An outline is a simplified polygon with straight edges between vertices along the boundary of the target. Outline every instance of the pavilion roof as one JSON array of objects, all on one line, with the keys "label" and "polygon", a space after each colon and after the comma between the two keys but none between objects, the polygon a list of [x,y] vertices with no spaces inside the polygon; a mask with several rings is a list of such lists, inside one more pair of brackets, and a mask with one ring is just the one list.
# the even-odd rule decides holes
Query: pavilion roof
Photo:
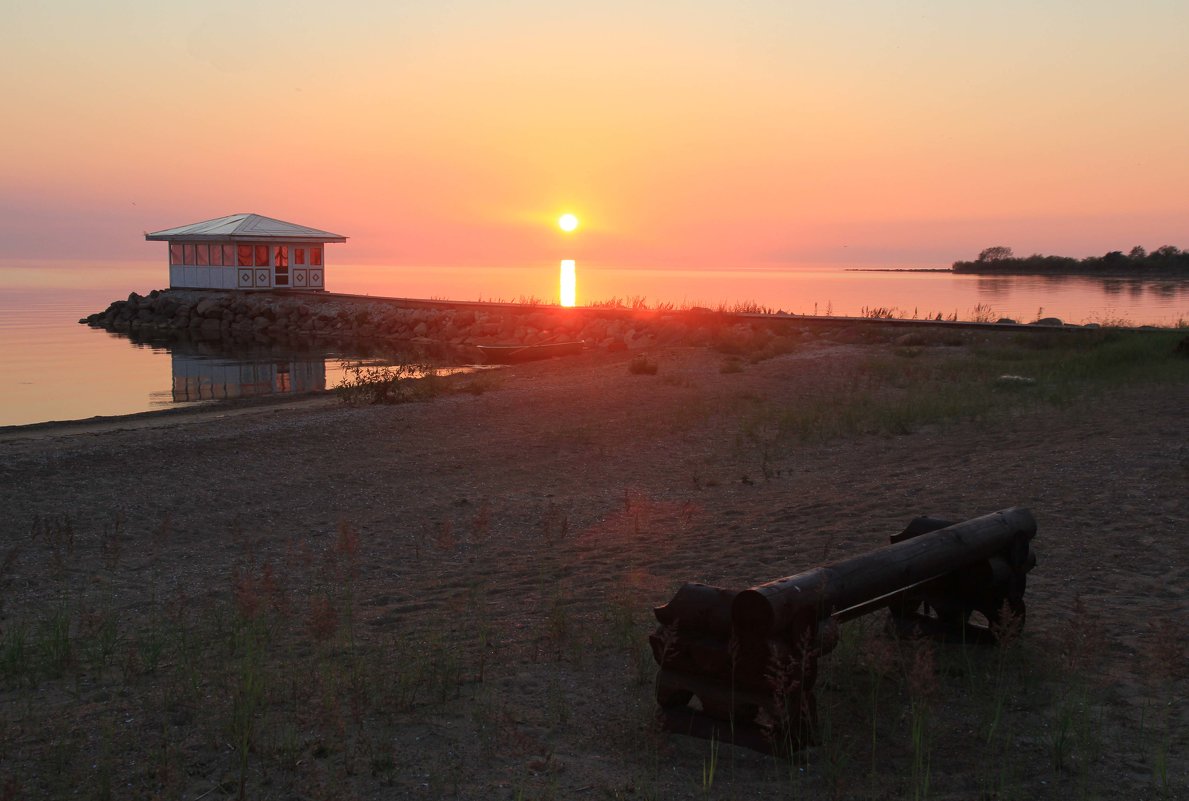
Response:
[{"label": "pavilion roof", "polygon": [[346,242],[345,236],[256,214],[236,214],[145,234],[146,240],[153,241],[179,240],[204,241],[234,241],[238,240],[257,241],[273,241],[278,240],[324,242]]}]

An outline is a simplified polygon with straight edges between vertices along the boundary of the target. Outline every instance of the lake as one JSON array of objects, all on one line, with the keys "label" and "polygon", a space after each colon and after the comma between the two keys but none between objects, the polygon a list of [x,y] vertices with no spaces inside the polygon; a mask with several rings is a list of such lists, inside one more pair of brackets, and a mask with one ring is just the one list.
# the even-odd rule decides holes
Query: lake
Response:
[{"label": "lake", "polygon": [[[47,263],[0,261],[0,426],[130,413],[248,395],[304,391],[334,386],[342,375],[340,361],[364,355],[314,349],[301,353],[266,351],[217,352],[208,346],[162,346],[79,325],[76,320],[136,291],[143,294],[166,283],[165,267],[157,263]],[[1189,319],[1189,279],[1110,279],[1068,276],[981,276],[932,271],[862,271],[840,265],[799,266],[780,269],[696,270],[591,266],[577,264],[578,305],[615,299],[713,308],[751,303],[790,313],[859,316],[878,308],[906,317],[1009,317],[1023,322],[1053,315],[1069,322],[1172,326]],[[327,273],[327,288],[333,292],[452,300],[557,301],[559,265],[512,268],[355,266],[330,263]]]}]

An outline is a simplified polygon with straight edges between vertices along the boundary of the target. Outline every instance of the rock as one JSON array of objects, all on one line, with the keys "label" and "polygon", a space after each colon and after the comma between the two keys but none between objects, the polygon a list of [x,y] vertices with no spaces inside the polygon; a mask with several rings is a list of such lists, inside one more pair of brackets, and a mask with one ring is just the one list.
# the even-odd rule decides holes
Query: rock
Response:
[{"label": "rock", "polygon": [[1011,318],[1004,317],[1000,318],[996,321],[996,324],[1017,325],[1018,323],[1017,321]]},{"label": "rock", "polygon": [[1028,325],[1052,327],[1059,327],[1064,325],[1063,321],[1059,318],[1053,317],[1047,317],[1036,320]]},{"label": "rock", "polygon": [[205,298],[200,300],[194,309],[193,313],[199,317],[210,317],[221,316],[221,306],[216,298]]},{"label": "rock", "polygon": [[530,328],[542,329],[548,327],[551,323],[550,316],[547,312],[540,311],[528,315],[523,323]]}]

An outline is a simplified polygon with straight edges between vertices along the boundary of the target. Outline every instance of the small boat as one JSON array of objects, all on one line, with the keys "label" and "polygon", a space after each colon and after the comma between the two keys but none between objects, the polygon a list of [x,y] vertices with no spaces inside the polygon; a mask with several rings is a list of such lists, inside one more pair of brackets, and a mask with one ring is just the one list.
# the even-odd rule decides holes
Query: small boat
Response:
[{"label": "small boat", "polygon": [[511,364],[543,359],[559,356],[566,356],[578,354],[585,348],[585,343],[581,341],[546,343],[531,345],[477,345],[487,363],[494,364]]}]

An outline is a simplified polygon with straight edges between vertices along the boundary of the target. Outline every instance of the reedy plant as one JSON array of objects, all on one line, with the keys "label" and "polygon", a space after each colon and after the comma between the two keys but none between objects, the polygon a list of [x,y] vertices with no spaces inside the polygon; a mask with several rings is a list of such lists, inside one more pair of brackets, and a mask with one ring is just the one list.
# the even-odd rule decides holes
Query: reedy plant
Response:
[{"label": "reedy plant", "polygon": [[432,368],[424,364],[406,363],[391,365],[370,366],[360,363],[345,363],[341,364],[345,373],[334,389],[336,395],[345,405],[354,406],[401,403],[426,399],[440,393],[440,382]]}]

